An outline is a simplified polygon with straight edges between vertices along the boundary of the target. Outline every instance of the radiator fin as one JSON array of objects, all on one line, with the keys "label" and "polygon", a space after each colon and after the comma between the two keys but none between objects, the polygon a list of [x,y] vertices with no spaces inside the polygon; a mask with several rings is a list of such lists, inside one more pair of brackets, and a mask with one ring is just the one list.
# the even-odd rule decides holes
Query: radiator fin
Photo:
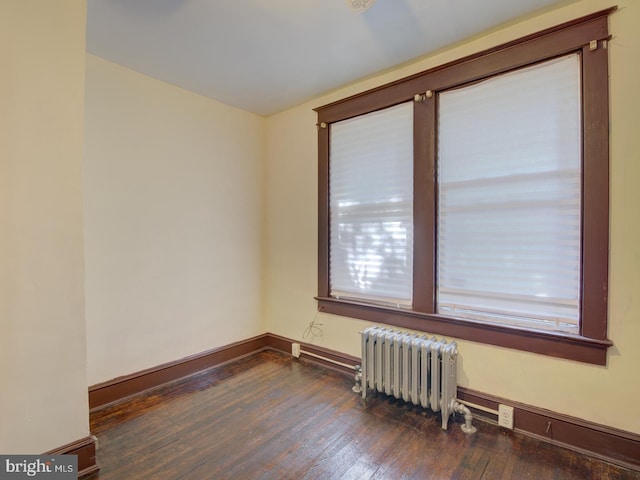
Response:
[{"label": "radiator fin", "polygon": [[368,390],[377,391],[425,408],[430,408],[435,412],[442,412],[442,429],[447,429],[448,419],[452,413],[456,402],[457,388],[456,370],[457,346],[455,342],[448,343],[444,340],[418,333],[401,331],[382,327],[369,327],[362,332],[362,396],[365,401]]}]

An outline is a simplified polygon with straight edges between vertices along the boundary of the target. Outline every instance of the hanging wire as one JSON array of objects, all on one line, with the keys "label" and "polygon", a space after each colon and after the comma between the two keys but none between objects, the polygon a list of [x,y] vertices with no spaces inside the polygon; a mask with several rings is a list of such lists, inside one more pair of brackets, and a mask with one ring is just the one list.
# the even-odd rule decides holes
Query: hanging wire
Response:
[{"label": "hanging wire", "polygon": [[306,340],[310,335],[314,338],[321,337],[323,332],[321,328],[323,324],[318,322],[318,314],[317,311],[314,318],[308,325],[305,329],[302,336]]}]

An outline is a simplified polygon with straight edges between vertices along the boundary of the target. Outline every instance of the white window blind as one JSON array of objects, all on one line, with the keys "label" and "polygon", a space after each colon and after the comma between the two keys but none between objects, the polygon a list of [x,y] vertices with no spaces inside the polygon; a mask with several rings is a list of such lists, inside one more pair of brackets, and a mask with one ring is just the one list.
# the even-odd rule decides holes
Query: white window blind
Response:
[{"label": "white window blind", "polygon": [[575,54],[495,77],[480,83],[441,93],[439,97],[438,132],[438,214],[437,311],[442,314],[488,322],[578,333],[579,324],[581,249],[581,83],[579,55]]},{"label": "white window blind", "polygon": [[413,244],[413,104],[409,102],[403,104],[332,124],[330,139],[330,187],[329,191],[330,213],[330,294],[335,297],[356,299],[410,307],[412,300]]}]

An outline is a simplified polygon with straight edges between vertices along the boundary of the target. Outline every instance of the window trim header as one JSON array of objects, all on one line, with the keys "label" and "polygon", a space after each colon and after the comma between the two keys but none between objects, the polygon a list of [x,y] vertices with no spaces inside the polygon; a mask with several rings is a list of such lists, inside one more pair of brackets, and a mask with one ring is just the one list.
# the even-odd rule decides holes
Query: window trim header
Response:
[{"label": "window trim header", "polygon": [[588,47],[592,40],[601,41],[611,39],[608,30],[608,16],[616,10],[616,6],[591,14],[452,61],[371,89],[314,109],[318,114],[318,123],[331,123],[387,107],[412,99],[417,92],[439,91],[501,73]]}]

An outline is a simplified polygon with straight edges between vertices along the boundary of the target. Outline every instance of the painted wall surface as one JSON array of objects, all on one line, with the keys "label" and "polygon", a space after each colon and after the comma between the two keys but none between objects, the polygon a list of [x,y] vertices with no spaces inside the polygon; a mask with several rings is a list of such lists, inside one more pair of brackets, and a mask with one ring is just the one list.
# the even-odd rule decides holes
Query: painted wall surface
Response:
[{"label": "painted wall surface", "polygon": [[263,333],[261,310],[261,271],[262,179],[264,119],[145,76],[91,55],[87,55],[85,130],[86,306],[87,317],[89,385],[158,365]]},{"label": "painted wall surface", "polygon": [[2,0],[0,7],[0,453],[39,454],[84,438],[89,434],[86,371],[86,339],[84,309],[84,275],[82,197],[82,162],[86,0]]},{"label": "painted wall surface", "polygon": [[[640,361],[640,250],[640,187],[640,137],[637,133],[637,121],[640,92],[637,87],[640,65],[637,60],[640,49],[640,4],[634,0],[620,2],[619,9],[610,18],[610,29],[614,37],[610,43],[611,181],[609,337],[616,345],[610,349],[606,368],[465,341],[459,341],[460,358],[459,377],[461,386],[633,432],[640,433],[640,417],[623,406],[633,406],[640,395],[640,383],[637,378]],[[265,311],[268,331],[298,340],[304,340],[359,357],[359,331],[368,324],[358,320],[317,313],[315,305],[317,261],[317,164],[316,115],[311,109],[362,91],[611,6],[610,1],[584,0],[505,26],[411,64],[344,88],[269,118],[267,124],[266,167],[265,267]],[[322,324],[322,335],[303,338],[306,326],[315,319]]]}]

